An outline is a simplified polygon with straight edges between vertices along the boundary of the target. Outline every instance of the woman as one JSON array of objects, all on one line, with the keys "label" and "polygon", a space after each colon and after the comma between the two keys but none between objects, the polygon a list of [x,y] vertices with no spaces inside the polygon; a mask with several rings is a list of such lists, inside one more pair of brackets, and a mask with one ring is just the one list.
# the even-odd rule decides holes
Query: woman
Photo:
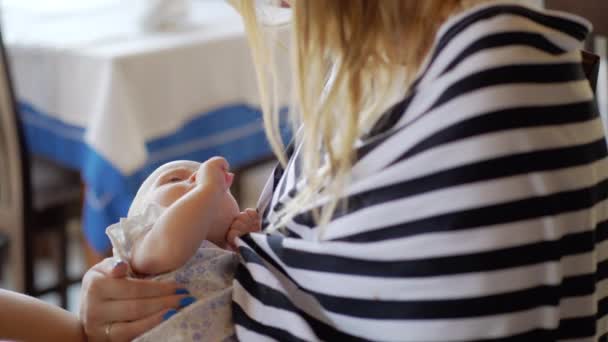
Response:
[{"label": "woman", "polygon": [[[591,26],[583,19],[562,13],[544,12],[514,4],[479,1],[315,0],[293,1],[293,57],[296,125],[302,125],[295,145],[283,157],[277,132],[277,110],[272,107],[273,72],[266,72],[273,61],[257,27],[252,1],[232,1],[243,15],[257,67],[268,136],[284,167],[276,168],[262,197],[265,232],[243,235],[238,244],[242,259],[233,286],[233,318],[239,340],[387,340],[398,341],[483,340],[539,341],[565,339],[591,341],[606,337],[606,255],[606,145],[591,90],[580,67],[580,48]],[[83,282],[82,321],[91,340],[125,341],[157,325],[166,309],[175,305],[174,285],[124,280],[124,267],[113,268],[109,259],[89,270]]]}]

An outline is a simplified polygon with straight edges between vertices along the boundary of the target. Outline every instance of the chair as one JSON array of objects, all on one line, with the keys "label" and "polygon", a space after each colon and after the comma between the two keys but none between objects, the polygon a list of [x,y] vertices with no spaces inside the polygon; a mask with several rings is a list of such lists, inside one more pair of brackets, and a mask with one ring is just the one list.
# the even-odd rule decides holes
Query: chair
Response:
[{"label": "chair", "polygon": [[[606,13],[608,13],[608,1],[604,0],[587,0],[583,1],[561,0],[544,0],[544,6],[549,9],[570,12],[588,19],[593,24],[593,31],[587,36],[586,45],[586,49],[606,57],[607,50],[605,46],[598,45],[596,38],[601,37],[608,37],[608,20],[606,20]],[[587,74],[589,78],[596,94],[597,98],[604,99],[604,101],[597,101],[600,103],[606,103],[606,96],[608,96],[605,92],[597,94],[595,86],[598,79],[608,80],[608,73],[604,67],[601,75],[598,76],[599,70],[594,70],[594,76],[589,77],[592,74]],[[585,58],[583,58],[583,63],[585,66]],[[599,58],[597,64],[599,68]]]},{"label": "chair", "polygon": [[[8,63],[0,30],[0,234],[8,240],[10,273],[15,289],[33,296],[38,296],[53,292],[59,293],[62,307],[67,307],[67,288],[72,282],[67,275],[67,220],[80,215],[82,203],[80,179],[78,173],[63,169],[48,161],[30,156],[27,149],[22,124],[16,112],[17,108],[12,89]],[[37,275],[34,268],[37,249],[34,243],[46,241],[40,239],[48,234],[55,234],[59,253],[58,260],[58,282],[44,289],[36,287]]]},{"label": "chair", "polygon": [[9,245],[8,235],[0,233],[0,282],[2,282],[4,274],[3,275],[2,263],[7,257],[7,253]]}]

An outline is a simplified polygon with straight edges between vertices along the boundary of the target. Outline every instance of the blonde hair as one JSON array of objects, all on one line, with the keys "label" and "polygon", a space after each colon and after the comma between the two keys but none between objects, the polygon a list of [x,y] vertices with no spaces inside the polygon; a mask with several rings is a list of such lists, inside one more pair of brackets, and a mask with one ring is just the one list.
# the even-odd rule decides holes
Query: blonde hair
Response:
[{"label": "blonde hair", "polygon": [[[290,109],[290,116],[294,129],[302,124],[301,137],[302,144],[301,159],[305,185],[284,208],[274,228],[281,225],[305,208],[310,208],[322,198],[327,199],[320,210],[314,211],[317,222],[322,225],[330,220],[349,181],[350,173],[355,156],[355,143],[369,130],[385,109],[392,89],[397,86],[404,90],[422,64],[438,28],[448,17],[482,0],[292,0],[291,49],[293,103]],[[259,10],[252,0],[231,0],[232,4],[242,15],[250,44],[257,74],[266,133],[274,152],[284,166],[286,162],[279,132],[279,112],[277,94],[278,77],[274,68],[274,52],[259,23]]]}]

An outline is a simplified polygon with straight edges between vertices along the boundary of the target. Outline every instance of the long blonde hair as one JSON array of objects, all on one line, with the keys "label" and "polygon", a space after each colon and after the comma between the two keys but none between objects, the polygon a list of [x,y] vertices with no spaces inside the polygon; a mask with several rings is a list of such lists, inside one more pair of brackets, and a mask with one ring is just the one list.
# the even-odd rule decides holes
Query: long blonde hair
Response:
[{"label": "long blonde hair", "polygon": [[[303,209],[311,207],[321,198],[329,198],[316,213],[315,217],[320,224],[327,223],[340,203],[339,199],[348,181],[355,156],[355,144],[370,128],[386,107],[391,90],[398,86],[405,88],[421,65],[432,43],[437,29],[450,16],[480,1],[462,0],[292,0],[291,51],[293,103],[290,109],[290,117],[294,128],[302,125],[301,136],[302,146],[301,157],[302,169],[305,185],[283,209],[281,219],[275,226],[280,226]],[[279,132],[279,113],[277,93],[277,76],[271,42],[267,41],[259,20],[259,9],[252,0],[231,0],[232,5],[242,14],[255,63],[267,137],[278,159],[285,165],[286,161]]]}]

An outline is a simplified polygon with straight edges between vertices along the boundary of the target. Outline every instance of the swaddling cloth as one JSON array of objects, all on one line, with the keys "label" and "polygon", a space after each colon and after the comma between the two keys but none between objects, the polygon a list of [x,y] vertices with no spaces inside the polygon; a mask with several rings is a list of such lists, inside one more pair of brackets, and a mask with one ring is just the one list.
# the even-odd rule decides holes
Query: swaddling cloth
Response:
[{"label": "swaddling cloth", "polygon": [[[174,271],[152,277],[155,280],[173,280],[183,285],[198,301],[183,309],[166,321],[136,339],[136,341],[219,341],[230,340],[234,338],[234,329],[231,314],[231,300],[232,282],[238,259],[235,253],[220,248],[205,240],[196,253],[185,265]],[[161,206],[153,204],[146,208],[143,214],[123,219],[118,223],[107,228],[106,232],[112,243],[114,256],[130,264],[132,247],[135,241],[143,237],[153,226],[164,210]],[[130,274],[133,275],[132,271],[129,266]]]}]

